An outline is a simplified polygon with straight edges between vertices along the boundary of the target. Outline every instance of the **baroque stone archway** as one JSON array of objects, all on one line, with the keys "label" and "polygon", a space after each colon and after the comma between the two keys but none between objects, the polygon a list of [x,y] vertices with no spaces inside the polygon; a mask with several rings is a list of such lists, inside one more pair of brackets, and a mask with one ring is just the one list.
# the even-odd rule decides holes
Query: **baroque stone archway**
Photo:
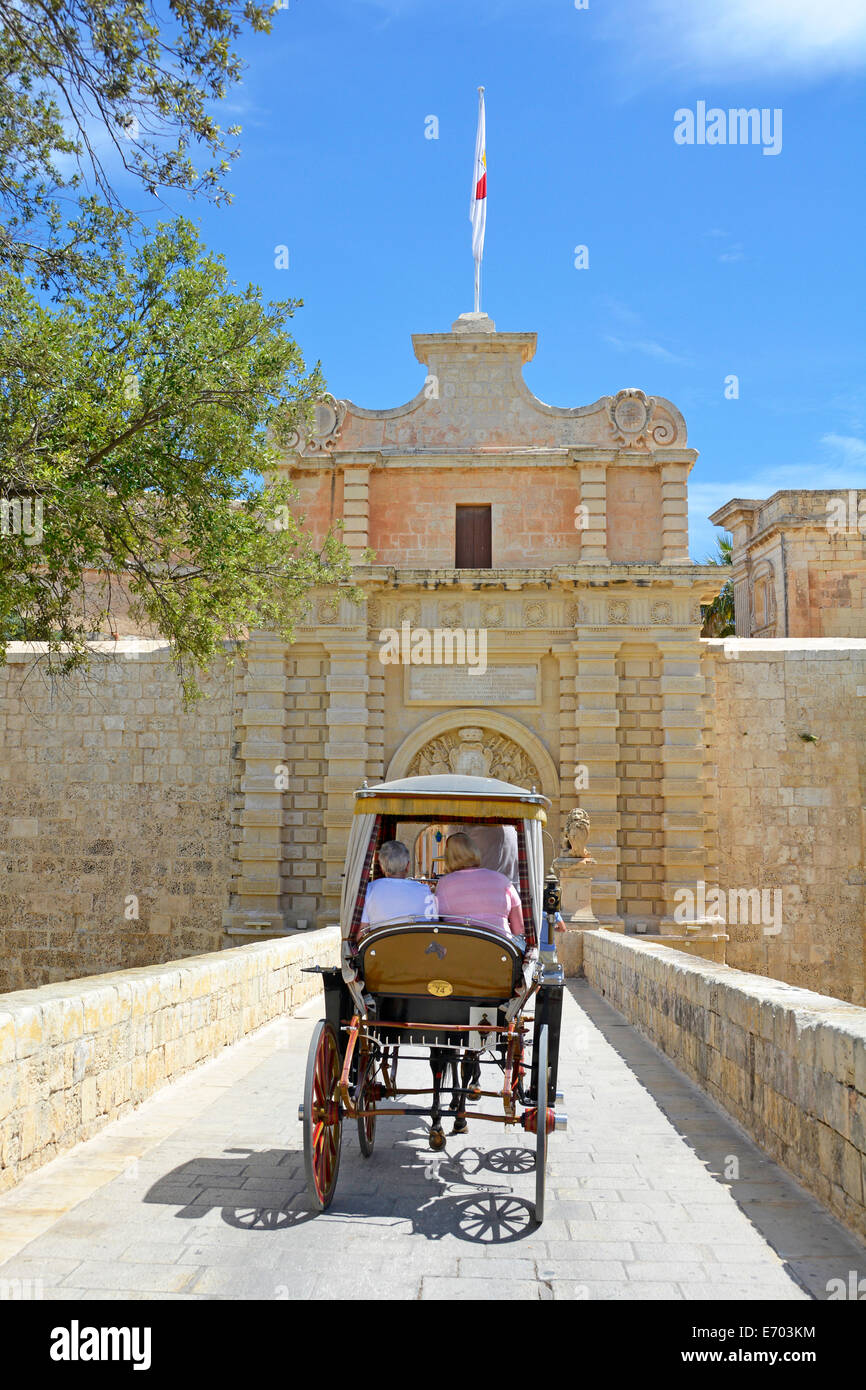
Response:
[{"label": "baroque stone archway", "polygon": [[386,776],[388,780],[405,776],[447,773],[493,777],[527,787],[536,786],[538,790],[555,802],[559,795],[559,780],[553,760],[537,735],[516,720],[484,709],[456,709],[436,716],[426,721],[405,739],[391,759]]}]

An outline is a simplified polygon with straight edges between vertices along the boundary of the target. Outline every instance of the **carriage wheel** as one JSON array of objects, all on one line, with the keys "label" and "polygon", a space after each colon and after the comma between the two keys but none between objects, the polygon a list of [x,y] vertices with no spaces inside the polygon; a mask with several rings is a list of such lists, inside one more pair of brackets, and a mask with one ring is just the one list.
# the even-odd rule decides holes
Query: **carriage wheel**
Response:
[{"label": "carriage wheel", "polygon": [[339,1168],[342,1120],[339,1104],[340,1055],[334,1028],[325,1020],[320,1020],[314,1031],[309,1051],[304,1094],[304,1153],[308,1192],[315,1208],[321,1212],[329,1206],[333,1198]]},{"label": "carriage wheel", "polygon": [[[376,1062],[373,1049],[368,1042],[362,1042],[359,1049],[358,1066],[359,1083],[356,1104],[359,1109],[366,1110],[375,1108],[372,1096],[373,1082],[376,1071]],[[372,1154],[375,1142],[376,1114],[366,1117],[359,1117],[357,1121],[360,1147],[362,1155],[366,1158]]]},{"label": "carriage wheel", "polygon": [[545,1023],[540,1030],[538,1041],[537,1089],[536,1104],[537,1109],[536,1134],[536,1180],[535,1217],[538,1224],[543,1222],[544,1210],[546,1170],[548,1144],[547,1123],[549,1069],[548,1068],[548,1028]]}]

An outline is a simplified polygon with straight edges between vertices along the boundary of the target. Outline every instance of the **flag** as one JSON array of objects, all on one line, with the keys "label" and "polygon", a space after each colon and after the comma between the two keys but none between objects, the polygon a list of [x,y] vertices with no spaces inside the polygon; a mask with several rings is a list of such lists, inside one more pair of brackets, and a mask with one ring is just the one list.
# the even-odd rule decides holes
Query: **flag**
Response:
[{"label": "flag", "polygon": [[470,208],[470,219],[472,227],[472,251],[475,264],[475,311],[479,312],[480,267],[483,254],[486,219],[487,195],[486,146],[484,87],[479,87],[479,105],[472,192]]}]

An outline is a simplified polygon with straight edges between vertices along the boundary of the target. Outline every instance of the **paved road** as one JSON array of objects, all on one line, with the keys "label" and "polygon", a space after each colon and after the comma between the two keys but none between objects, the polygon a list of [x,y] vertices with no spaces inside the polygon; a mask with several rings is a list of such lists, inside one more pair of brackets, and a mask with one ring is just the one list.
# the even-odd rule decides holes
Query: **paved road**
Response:
[{"label": "paved road", "polygon": [[570,1129],[551,1138],[547,1219],[539,1229],[532,1222],[534,1179],[531,1140],[521,1132],[479,1122],[436,1157],[426,1147],[425,1128],[406,1117],[380,1121],[374,1158],[362,1160],[353,1126],[346,1126],[336,1202],[327,1213],[313,1218],[305,1200],[301,1129],[296,1117],[309,1035],[321,1008],[316,1000],[294,1018],[274,1023],[172,1086],[77,1150],[47,1166],[0,1199],[0,1298],[28,1294],[51,1299],[303,1299],[353,1296],[360,1287],[387,1299],[825,1299],[829,1279],[866,1276],[866,1250],[582,982],[572,982],[566,1000],[561,1073]]}]

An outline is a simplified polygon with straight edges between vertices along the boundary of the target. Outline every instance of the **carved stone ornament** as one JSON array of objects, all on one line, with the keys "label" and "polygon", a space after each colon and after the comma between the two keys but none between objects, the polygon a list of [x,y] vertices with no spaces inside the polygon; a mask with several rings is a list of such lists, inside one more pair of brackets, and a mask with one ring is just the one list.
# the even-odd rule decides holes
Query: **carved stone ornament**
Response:
[{"label": "carved stone ornament", "polygon": [[439,622],[443,627],[450,628],[458,628],[462,626],[463,608],[459,602],[452,601],[439,604],[438,617]]},{"label": "carved stone ornament", "polygon": [[347,410],[347,403],[328,393],[317,399],[314,408],[314,420],[312,433],[308,434],[305,429],[299,429],[292,432],[287,440],[289,448],[305,455],[312,455],[324,453],[335,447],[340,438]]},{"label": "carved stone ornament", "polygon": [[628,445],[645,442],[654,402],[650,401],[642,390],[631,388],[619,391],[611,400],[609,406],[609,414],[615,441]]},{"label": "carved stone ornament", "polygon": [[657,407],[656,397],[647,397],[643,391],[636,388],[627,388],[618,392],[609,402],[608,412],[612,428],[614,441],[628,447],[649,446],[651,442],[662,446],[672,444],[676,437],[676,428],[673,422],[664,415],[659,415],[651,430],[651,422]]},{"label": "carved stone ornament", "polygon": [[609,623],[614,624],[627,624],[629,620],[629,606],[627,602],[623,600],[610,600],[607,606],[607,618]]},{"label": "carved stone ornament", "polygon": [[538,627],[544,625],[546,616],[545,605],[540,602],[530,602],[524,605],[523,617],[525,625],[531,627]]},{"label": "carved stone ornament", "polygon": [[483,623],[485,627],[492,628],[497,628],[503,626],[505,622],[506,614],[505,606],[503,603],[493,602],[483,606]]},{"label": "carved stone ornament", "polygon": [[408,776],[454,774],[497,778],[523,787],[540,786],[541,780],[537,768],[522,748],[505,736],[480,727],[464,727],[446,733],[433,739],[416,754],[408,770]]},{"label": "carved stone ornament", "polygon": [[587,858],[586,845],[590,828],[590,819],[588,813],[581,808],[573,808],[568,814],[563,828],[562,845],[563,851],[568,852],[576,859],[583,860]]},{"label": "carved stone ornament", "polygon": [[375,600],[368,600],[367,611],[367,619],[368,627],[379,630],[382,626],[382,615],[381,604]]},{"label": "carved stone ornament", "polygon": [[397,624],[400,625],[404,622],[408,622],[413,627],[419,625],[420,615],[420,608],[419,604],[410,602],[402,605],[398,608],[397,615]]},{"label": "carved stone ornament", "polygon": [[671,603],[667,601],[658,601],[651,606],[650,617],[652,622],[658,624],[671,624],[673,620]]},{"label": "carved stone ornament", "polygon": [[322,625],[333,624],[338,621],[340,606],[340,600],[338,596],[334,595],[319,600],[316,612],[317,618],[317,622]]}]

